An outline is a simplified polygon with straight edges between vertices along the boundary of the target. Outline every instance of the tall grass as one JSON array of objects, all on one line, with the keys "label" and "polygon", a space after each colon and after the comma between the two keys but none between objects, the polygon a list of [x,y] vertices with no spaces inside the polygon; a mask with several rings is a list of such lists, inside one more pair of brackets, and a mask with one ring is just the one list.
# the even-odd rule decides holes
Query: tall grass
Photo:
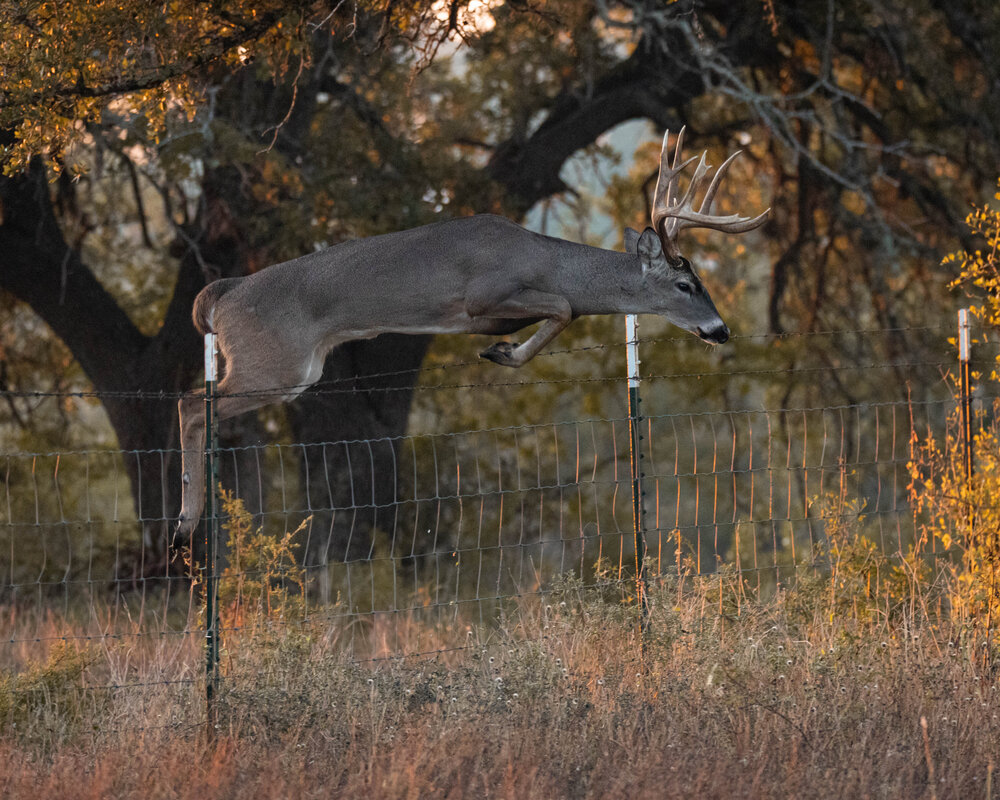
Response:
[{"label": "tall grass", "polygon": [[[202,654],[198,637],[159,641],[146,637],[87,645],[58,641],[65,626],[55,616],[46,622],[57,645],[38,645],[0,686],[0,797],[245,798],[350,797],[821,797],[990,798],[1000,744],[1000,704],[995,676],[948,613],[945,589],[890,563],[845,531],[824,574],[809,573],[765,601],[752,596],[739,576],[725,573],[709,578],[664,577],[653,582],[650,633],[641,647],[633,608],[613,592],[590,589],[567,577],[542,596],[522,598],[485,624],[456,614],[449,625],[433,625],[418,617],[368,622],[372,642],[392,631],[437,652],[422,657],[354,660],[345,655],[342,630],[329,630],[318,617],[297,621],[272,604],[268,613],[240,614],[241,625],[226,636],[217,729],[207,732],[201,699]],[[4,636],[19,622],[7,614]],[[244,582],[240,591],[264,607]]]}]

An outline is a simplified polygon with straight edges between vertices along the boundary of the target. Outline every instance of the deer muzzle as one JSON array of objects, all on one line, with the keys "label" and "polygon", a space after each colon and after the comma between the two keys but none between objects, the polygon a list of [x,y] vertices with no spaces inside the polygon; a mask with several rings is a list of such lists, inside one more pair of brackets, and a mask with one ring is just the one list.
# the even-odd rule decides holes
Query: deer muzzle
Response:
[{"label": "deer muzzle", "polygon": [[724,344],[729,338],[730,332],[725,323],[721,323],[713,327],[704,328],[700,326],[696,328],[695,332],[701,339],[712,344]]}]

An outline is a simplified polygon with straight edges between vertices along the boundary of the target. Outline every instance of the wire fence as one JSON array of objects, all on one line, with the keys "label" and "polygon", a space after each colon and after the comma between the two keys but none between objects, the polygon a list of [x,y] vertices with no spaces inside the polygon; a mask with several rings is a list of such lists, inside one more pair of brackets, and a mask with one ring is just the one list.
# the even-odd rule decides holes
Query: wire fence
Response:
[{"label": "wire fence", "polygon": [[[217,449],[225,489],[244,502],[254,530],[263,531],[254,560],[232,550],[251,540],[222,542],[224,607],[248,588],[295,604],[295,613],[268,614],[269,626],[310,625],[326,634],[346,660],[363,661],[437,654],[463,648],[468,624],[489,625],[512,602],[540,596],[565,577],[631,598],[636,562],[628,413],[621,348],[598,344],[547,355],[561,367],[523,377],[494,369],[485,380],[480,365],[464,361],[419,372],[409,431],[401,436],[322,442],[282,442]],[[943,432],[957,406],[951,379],[958,366],[949,330],[923,328],[828,333],[799,337],[746,337],[735,342],[737,361],[695,351],[689,367],[651,362],[642,383],[643,415],[639,422],[646,568],[652,581],[678,575],[740,574],[750,588],[763,594],[794,578],[798,570],[824,567],[829,524],[851,524],[889,556],[903,556],[919,535],[908,493],[912,440],[929,432]],[[175,543],[164,560],[164,543],[153,540],[173,527],[163,508],[136,507],[133,482],[152,454],[162,477],[177,473],[178,450],[146,452],[82,449],[62,452],[8,452],[0,455],[0,667],[16,673],[58,644],[102,648],[110,665],[88,692],[130,692],[143,699],[170,694],[178,716],[156,724],[189,725],[204,676],[204,550],[195,539]],[[497,411],[545,408],[548,418],[497,426]],[[278,551],[269,566],[259,554],[260,542],[280,542],[287,532],[294,567]],[[221,643],[255,623],[231,611],[221,617]],[[350,403],[359,389],[333,382],[318,389]],[[846,340],[867,345],[855,361],[839,361]],[[980,367],[993,363],[995,347],[980,343],[976,355]],[[643,352],[667,351],[675,341],[646,340]],[[913,346],[888,356],[884,344],[901,337]],[[777,368],[776,349],[791,343],[799,348]]]}]

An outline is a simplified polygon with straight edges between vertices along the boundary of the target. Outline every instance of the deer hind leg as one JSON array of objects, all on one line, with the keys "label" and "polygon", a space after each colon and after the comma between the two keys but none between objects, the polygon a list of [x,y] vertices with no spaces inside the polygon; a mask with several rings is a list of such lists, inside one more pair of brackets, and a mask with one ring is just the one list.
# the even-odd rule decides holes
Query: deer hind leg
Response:
[{"label": "deer hind leg", "polygon": [[[237,354],[225,353],[226,357],[226,375],[219,384],[216,414],[219,421],[252,411],[272,403],[285,401],[295,396],[320,377],[322,369],[322,358],[317,371],[313,354],[306,356],[293,352],[271,353],[271,358],[263,359],[257,349],[250,352],[251,357],[239,359],[238,355],[247,355],[246,349]],[[179,405],[182,458],[182,505],[175,536],[186,537],[197,526],[204,508],[205,496],[204,454],[206,433],[205,426],[204,391],[200,390],[181,399]]]},{"label": "deer hind leg", "polygon": [[[179,405],[182,457],[182,505],[175,536],[186,537],[197,526],[204,508],[205,498],[205,442],[206,436],[204,391],[200,390],[194,394],[180,400]],[[273,401],[273,396],[259,395],[243,396],[220,396],[216,402],[216,417],[221,420],[254,410]]]},{"label": "deer hind leg", "polygon": [[522,290],[497,302],[475,302],[467,304],[467,312],[474,318],[487,318],[499,320],[531,320],[540,318],[544,320],[538,329],[522,344],[507,342],[498,342],[479,355],[503,366],[520,367],[536,355],[564,329],[569,325],[573,318],[571,305],[564,297],[535,290]]}]

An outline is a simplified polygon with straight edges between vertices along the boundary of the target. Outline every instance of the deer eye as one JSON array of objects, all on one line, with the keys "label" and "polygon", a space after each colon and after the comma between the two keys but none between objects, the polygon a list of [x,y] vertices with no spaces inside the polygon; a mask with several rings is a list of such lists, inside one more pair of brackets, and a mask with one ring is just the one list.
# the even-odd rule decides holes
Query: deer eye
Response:
[{"label": "deer eye", "polygon": [[685,294],[692,294],[694,290],[692,285],[687,282],[682,281],[677,284],[678,290]]}]

